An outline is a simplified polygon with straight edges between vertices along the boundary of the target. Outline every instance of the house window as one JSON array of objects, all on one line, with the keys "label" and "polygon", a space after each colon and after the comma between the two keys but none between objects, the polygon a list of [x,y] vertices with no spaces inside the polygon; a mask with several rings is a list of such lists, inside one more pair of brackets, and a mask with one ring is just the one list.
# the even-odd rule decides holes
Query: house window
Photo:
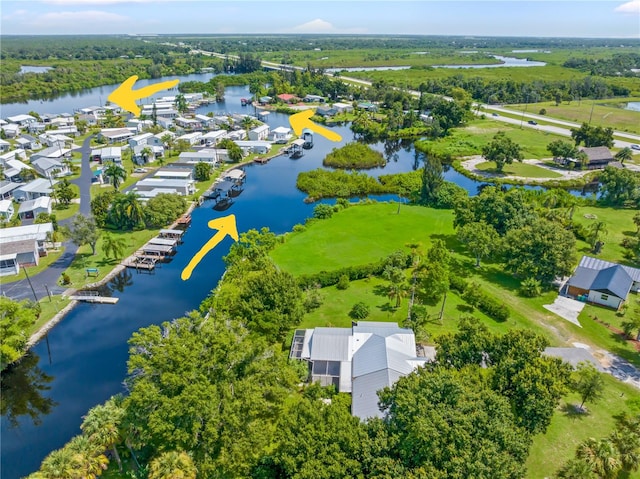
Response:
[{"label": "house window", "polygon": [[606,294],[602,294],[600,299],[604,301],[608,300],[609,296]]}]

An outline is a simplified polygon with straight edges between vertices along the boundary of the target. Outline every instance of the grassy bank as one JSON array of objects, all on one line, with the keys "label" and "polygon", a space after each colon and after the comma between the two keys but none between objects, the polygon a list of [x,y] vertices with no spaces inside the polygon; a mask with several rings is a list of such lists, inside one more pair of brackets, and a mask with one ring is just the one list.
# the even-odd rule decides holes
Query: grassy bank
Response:
[{"label": "grassy bank", "polygon": [[517,162],[517,161],[509,165],[505,165],[502,172],[498,171],[494,162],[487,162],[489,161],[478,164],[475,168],[484,172],[501,176],[516,176],[530,178],[562,178],[560,174],[541,167],[525,163]]}]

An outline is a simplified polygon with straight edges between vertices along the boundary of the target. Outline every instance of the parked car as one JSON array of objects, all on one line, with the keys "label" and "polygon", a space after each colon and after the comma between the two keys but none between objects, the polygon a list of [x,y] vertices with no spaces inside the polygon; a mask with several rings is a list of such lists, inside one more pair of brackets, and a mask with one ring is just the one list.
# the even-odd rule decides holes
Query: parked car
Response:
[{"label": "parked car", "polygon": [[148,170],[145,168],[135,168],[134,171],[134,173],[146,173]]},{"label": "parked car", "polygon": [[496,113],[492,113],[492,116],[496,117],[500,116]]},{"label": "parked car", "polygon": [[638,150],[640,150],[640,145],[636,144],[632,144],[631,147],[631,149]]},{"label": "parked car", "polygon": [[530,120],[529,119],[528,124],[533,125],[537,125],[537,122],[534,120]]}]

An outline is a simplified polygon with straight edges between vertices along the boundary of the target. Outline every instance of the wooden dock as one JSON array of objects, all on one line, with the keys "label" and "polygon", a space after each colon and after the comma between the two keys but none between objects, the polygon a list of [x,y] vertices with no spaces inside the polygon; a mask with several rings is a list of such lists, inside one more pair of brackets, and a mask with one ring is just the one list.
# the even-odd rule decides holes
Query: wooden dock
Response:
[{"label": "wooden dock", "polygon": [[157,257],[151,257],[140,254],[126,259],[122,264],[128,268],[132,268],[138,270],[142,270],[151,271],[155,269],[157,261]]},{"label": "wooden dock", "polygon": [[95,295],[85,294],[90,292],[83,292],[81,291],[76,294],[68,297],[69,299],[79,301],[92,303],[111,304],[116,304],[120,299],[116,297],[107,297]]}]

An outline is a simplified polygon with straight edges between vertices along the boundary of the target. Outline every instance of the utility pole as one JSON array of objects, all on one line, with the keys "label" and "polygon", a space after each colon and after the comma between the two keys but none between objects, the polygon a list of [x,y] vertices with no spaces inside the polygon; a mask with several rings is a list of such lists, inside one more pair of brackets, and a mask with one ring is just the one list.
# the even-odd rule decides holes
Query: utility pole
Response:
[{"label": "utility pole", "polygon": [[26,266],[25,268],[23,268],[26,278],[32,291],[34,298],[35,302],[38,303],[38,299],[36,293],[32,284],[29,276],[27,270]]}]

